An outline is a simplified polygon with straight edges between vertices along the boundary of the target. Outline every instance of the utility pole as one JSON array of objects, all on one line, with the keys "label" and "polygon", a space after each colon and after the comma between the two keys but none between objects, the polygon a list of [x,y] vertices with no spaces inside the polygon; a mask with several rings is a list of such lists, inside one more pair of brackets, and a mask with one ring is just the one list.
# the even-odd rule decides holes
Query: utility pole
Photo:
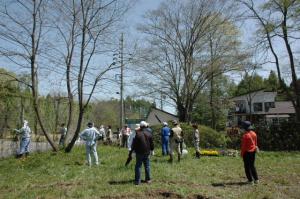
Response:
[{"label": "utility pole", "polygon": [[124,89],[123,84],[123,72],[124,68],[123,55],[123,47],[124,49],[123,41],[124,43],[123,33],[121,33],[120,44],[120,61],[121,67],[120,67],[121,69],[120,82],[121,80],[120,85],[121,83],[120,88],[120,130],[123,127],[124,123],[124,106],[123,93]]}]

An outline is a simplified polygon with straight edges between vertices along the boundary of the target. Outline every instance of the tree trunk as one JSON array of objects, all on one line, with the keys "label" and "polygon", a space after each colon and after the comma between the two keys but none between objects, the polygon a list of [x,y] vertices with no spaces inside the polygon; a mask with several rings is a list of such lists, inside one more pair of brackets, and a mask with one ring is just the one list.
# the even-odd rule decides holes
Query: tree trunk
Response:
[{"label": "tree trunk", "polygon": [[295,101],[293,104],[295,109],[296,115],[296,119],[299,124],[300,122],[300,92],[299,94],[300,89],[297,87],[299,87],[297,83],[297,76],[295,68],[293,53],[288,40],[287,25],[287,21],[286,23],[287,17],[287,9],[288,8],[284,7],[283,16],[284,14],[284,19],[281,25],[282,30],[283,34],[283,37],[286,47],[289,57],[290,65],[292,76],[292,85],[295,96]]},{"label": "tree trunk", "polygon": [[76,141],[79,135],[82,121],[83,120],[84,110],[80,110],[78,118],[77,128],[76,129],[73,137],[71,141],[65,149],[65,152],[71,152],[72,149],[75,144]]},{"label": "tree trunk", "polygon": [[179,121],[184,122],[186,122],[187,118],[187,111],[185,107],[181,104],[177,104],[177,108],[178,112]]},{"label": "tree trunk", "polygon": [[24,120],[24,99],[21,95],[20,102],[20,109],[21,109],[19,118],[20,122],[20,124],[21,126]]},{"label": "tree trunk", "polygon": [[210,99],[211,115],[211,128],[216,129],[216,118],[215,109],[213,101],[214,100],[213,98],[214,90],[213,79],[213,75],[211,79],[211,83],[210,87],[211,85],[210,95]]}]

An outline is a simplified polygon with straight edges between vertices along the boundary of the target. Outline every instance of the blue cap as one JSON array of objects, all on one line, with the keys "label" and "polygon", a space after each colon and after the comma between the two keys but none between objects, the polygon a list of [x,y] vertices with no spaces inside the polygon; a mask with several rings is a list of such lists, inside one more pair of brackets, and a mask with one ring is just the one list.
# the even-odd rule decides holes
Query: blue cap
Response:
[{"label": "blue cap", "polygon": [[248,130],[252,129],[251,122],[249,121],[243,121],[241,125],[241,129],[242,128],[246,130]]}]

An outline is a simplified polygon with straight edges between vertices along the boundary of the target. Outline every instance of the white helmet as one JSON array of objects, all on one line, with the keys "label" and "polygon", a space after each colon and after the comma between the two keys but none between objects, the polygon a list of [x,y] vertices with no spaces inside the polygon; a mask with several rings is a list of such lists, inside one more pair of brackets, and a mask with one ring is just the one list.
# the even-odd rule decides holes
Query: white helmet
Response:
[{"label": "white helmet", "polygon": [[168,126],[168,123],[167,122],[163,122],[163,126]]},{"label": "white helmet", "polygon": [[140,127],[147,127],[147,123],[145,121],[141,121],[140,123]]}]

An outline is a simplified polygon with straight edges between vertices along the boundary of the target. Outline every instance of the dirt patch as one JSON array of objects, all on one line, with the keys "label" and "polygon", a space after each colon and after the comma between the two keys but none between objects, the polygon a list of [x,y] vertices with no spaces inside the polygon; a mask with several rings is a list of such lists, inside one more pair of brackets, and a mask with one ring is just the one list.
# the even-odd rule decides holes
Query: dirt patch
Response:
[{"label": "dirt patch", "polygon": [[56,187],[60,187],[64,188],[65,187],[76,186],[83,185],[79,182],[59,182],[55,183],[49,184],[44,184],[33,186],[31,187],[34,188],[41,188]]},{"label": "dirt patch", "polygon": [[193,194],[186,196],[173,192],[165,190],[155,190],[151,191],[148,191],[143,194],[131,194],[116,196],[104,196],[100,198],[111,199],[137,199],[141,198],[148,199],[163,199],[167,198],[174,199],[181,199],[185,198],[190,199],[213,199],[206,196],[199,194]]}]

